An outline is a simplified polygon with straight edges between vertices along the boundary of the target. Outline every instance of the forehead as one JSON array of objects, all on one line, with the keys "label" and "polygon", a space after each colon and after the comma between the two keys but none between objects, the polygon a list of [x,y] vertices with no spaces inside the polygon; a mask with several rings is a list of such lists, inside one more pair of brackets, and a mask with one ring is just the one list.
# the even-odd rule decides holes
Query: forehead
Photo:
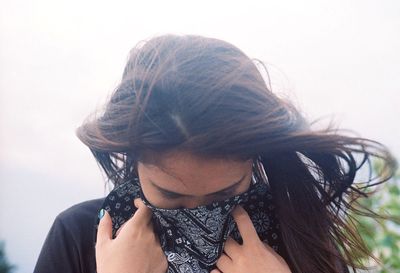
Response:
[{"label": "forehead", "polygon": [[227,187],[238,181],[243,175],[251,172],[252,160],[240,161],[228,159],[210,158],[201,157],[185,152],[171,152],[157,158],[157,163],[151,164],[139,163],[138,171],[141,179],[154,181],[159,186],[175,192],[191,194],[202,194],[219,190]]}]

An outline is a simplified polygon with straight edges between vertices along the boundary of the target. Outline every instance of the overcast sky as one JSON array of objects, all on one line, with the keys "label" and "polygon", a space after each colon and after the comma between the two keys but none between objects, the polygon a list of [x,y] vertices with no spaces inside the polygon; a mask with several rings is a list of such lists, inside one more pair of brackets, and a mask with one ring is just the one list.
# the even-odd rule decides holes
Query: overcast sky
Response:
[{"label": "overcast sky", "polygon": [[332,117],[344,128],[354,130],[362,136],[377,140],[388,146],[396,156],[400,156],[399,106],[400,102],[400,2],[395,0],[289,1],[170,1],[98,1],[2,0],[0,14],[0,220],[0,239],[5,239],[9,260],[19,266],[18,272],[31,272],[44,239],[56,215],[72,205],[90,199],[104,196],[103,178],[89,151],[75,136],[74,132],[86,116],[102,103],[117,84],[131,48],[139,41],[158,34],[196,34],[219,38],[235,44],[250,56],[264,61],[270,70],[274,91],[293,100],[309,118]]}]

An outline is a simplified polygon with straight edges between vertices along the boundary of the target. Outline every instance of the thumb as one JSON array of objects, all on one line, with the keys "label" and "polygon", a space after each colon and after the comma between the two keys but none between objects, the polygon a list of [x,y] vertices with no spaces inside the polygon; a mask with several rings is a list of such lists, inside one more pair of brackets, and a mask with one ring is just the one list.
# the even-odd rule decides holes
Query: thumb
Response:
[{"label": "thumb", "polygon": [[252,244],[257,242],[260,241],[257,233],[251,219],[246,211],[242,206],[238,205],[234,210],[232,213],[232,217],[233,216],[243,240],[243,244],[248,243]]},{"label": "thumb", "polygon": [[151,223],[152,213],[150,209],[146,206],[140,198],[138,198],[134,200],[134,205],[138,208],[136,212],[133,217],[132,216],[134,222],[139,225],[148,225]]},{"label": "thumb", "polygon": [[141,206],[146,206],[140,198],[136,198],[135,200],[134,198],[134,203],[135,207],[139,209]]},{"label": "thumb", "polygon": [[134,203],[137,208],[136,212],[133,215],[126,223],[126,225],[122,231],[121,232],[121,236],[123,232],[124,233],[132,235],[134,233],[138,230],[147,229],[152,225],[151,218],[152,220],[152,213],[150,209],[139,199],[134,199]]},{"label": "thumb", "polygon": [[113,239],[112,238],[112,221],[110,216],[106,210],[105,209],[101,209],[99,213],[100,222],[99,223],[97,232],[97,236],[96,240],[97,244],[103,244],[108,241]]}]

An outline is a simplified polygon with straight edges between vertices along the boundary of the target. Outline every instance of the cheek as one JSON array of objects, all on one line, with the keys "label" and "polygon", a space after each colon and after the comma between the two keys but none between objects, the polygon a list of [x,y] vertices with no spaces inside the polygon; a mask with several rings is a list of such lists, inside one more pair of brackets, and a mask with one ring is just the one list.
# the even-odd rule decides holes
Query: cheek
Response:
[{"label": "cheek", "polygon": [[237,191],[238,194],[246,192],[249,188],[252,182],[251,176],[247,178],[246,177],[246,181],[240,185],[240,186]]},{"label": "cheek", "polygon": [[160,196],[156,190],[149,186],[145,182],[141,180],[140,183],[141,188],[143,193],[145,197],[151,204],[155,205],[161,197]]}]

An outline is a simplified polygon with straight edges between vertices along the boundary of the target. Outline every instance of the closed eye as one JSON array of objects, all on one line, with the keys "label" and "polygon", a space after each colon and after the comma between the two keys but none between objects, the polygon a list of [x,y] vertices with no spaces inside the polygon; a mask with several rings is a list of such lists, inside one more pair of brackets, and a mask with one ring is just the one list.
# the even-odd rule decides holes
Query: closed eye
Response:
[{"label": "closed eye", "polygon": [[231,196],[236,192],[233,190],[229,190],[231,191],[221,192],[215,195],[217,197],[227,197]]},{"label": "closed eye", "polygon": [[[166,191],[164,192],[163,190],[162,194],[165,198],[170,199],[177,199],[185,197],[185,196],[171,192]],[[226,198],[231,196],[234,195],[235,191],[236,190],[228,190],[230,191],[219,192],[215,194],[214,193],[214,197],[219,198]]]},{"label": "closed eye", "polygon": [[171,192],[166,192],[168,191],[164,192],[163,190],[162,194],[165,198],[170,199],[178,199],[183,197],[182,195]]},{"label": "closed eye", "polygon": [[[242,182],[246,176],[246,174],[245,174],[240,178],[241,179],[230,186],[224,189],[217,192],[207,194],[206,196],[211,197],[225,197],[233,194]],[[157,184],[150,180],[152,184],[165,198],[170,199],[177,199],[185,197],[189,197],[192,195],[186,195],[170,191],[166,189],[160,188],[162,187],[157,186]]]}]

